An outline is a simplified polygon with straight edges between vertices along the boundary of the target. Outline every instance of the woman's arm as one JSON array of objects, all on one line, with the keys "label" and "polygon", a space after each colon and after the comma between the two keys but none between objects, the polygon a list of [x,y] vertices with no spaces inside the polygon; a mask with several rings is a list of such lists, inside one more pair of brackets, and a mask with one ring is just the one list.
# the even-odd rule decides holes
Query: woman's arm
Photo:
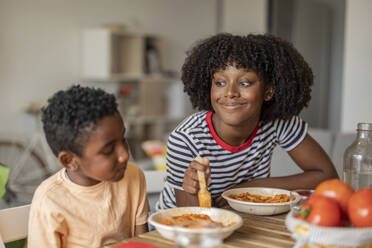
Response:
[{"label": "woman's arm", "polygon": [[245,187],[267,187],[282,188],[291,190],[296,189],[313,189],[321,182],[327,179],[334,178],[339,178],[333,164],[328,156],[319,144],[308,134],[307,134],[303,141],[295,148],[288,153],[293,160],[304,172],[299,174],[288,176],[256,179],[236,185],[234,188]]}]

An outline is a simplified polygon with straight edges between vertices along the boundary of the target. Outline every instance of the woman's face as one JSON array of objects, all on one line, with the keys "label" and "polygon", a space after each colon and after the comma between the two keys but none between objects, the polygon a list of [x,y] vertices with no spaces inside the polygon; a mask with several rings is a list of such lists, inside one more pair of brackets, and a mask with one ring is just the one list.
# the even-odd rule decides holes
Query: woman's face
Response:
[{"label": "woman's face", "polygon": [[211,91],[211,103],[216,115],[217,119],[231,126],[237,126],[250,124],[254,121],[255,125],[259,120],[262,106],[265,96],[265,90],[264,83],[255,72],[245,69],[238,69],[233,65],[229,65],[223,70],[218,71],[213,75]]}]

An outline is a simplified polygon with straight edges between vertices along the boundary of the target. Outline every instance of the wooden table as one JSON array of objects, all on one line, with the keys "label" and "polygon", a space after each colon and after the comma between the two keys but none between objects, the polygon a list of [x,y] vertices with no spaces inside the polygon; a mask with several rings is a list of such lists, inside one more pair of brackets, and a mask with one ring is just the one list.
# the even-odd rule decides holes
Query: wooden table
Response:
[{"label": "wooden table", "polygon": [[[271,216],[256,216],[237,212],[243,219],[243,223],[242,227],[235,231],[229,238],[225,239],[223,244],[218,247],[227,248],[247,247],[264,248],[272,248],[293,247],[295,243],[286,227],[284,222],[286,214]],[[174,248],[175,246],[174,242],[163,238],[157,231],[153,231],[140,235],[139,236],[124,240],[118,244],[130,242],[141,242],[151,244],[159,247]],[[115,245],[107,247],[115,247]]]}]

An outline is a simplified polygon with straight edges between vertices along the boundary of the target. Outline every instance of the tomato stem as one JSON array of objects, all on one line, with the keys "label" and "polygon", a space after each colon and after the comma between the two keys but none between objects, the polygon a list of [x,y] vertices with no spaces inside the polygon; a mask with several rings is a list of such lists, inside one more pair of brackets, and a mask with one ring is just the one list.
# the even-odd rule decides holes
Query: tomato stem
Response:
[{"label": "tomato stem", "polygon": [[309,214],[311,210],[311,207],[309,206],[304,206],[306,207],[302,207],[299,212],[298,215],[302,216],[305,220]]}]

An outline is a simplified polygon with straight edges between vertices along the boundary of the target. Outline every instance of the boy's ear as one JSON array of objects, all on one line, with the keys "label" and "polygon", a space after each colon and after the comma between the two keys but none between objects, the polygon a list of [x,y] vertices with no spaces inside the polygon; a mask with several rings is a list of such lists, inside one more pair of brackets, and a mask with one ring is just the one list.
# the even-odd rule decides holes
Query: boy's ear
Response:
[{"label": "boy's ear", "polygon": [[77,157],[74,153],[67,151],[61,151],[58,155],[58,159],[61,164],[67,169],[71,171],[75,171],[77,170],[79,166],[78,165],[78,161]]},{"label": "boy's ear", "polygon": [[265,101],[270,101],[272,98],[274,94],[274,90],[272,86],[271,85],[267,87],[265,91],[264,98]]}]

